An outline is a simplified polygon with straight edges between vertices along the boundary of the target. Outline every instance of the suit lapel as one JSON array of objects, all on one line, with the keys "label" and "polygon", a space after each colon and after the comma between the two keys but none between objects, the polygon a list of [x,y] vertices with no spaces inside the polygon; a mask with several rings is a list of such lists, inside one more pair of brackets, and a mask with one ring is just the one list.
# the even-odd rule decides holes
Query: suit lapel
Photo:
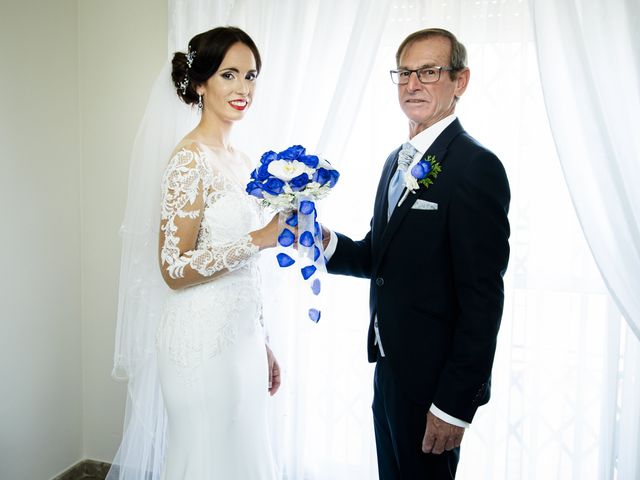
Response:
[{"label": "suit lapel", "polygon": [[[416,195],[410,193],[402,204],[395,209],[387,224],[386,220],[387,212],[387,201],[384,202],[383,209],[378,208],[378,201],[376,201],[375,219],[381,224],[386,224],[377,243],[375,238],[374,239],[374,250],[376,254],[374,260],[374,264],[375,270],[391,240],[401,224],[404,217],[407,214],[415,200]],[[448,147],[455,137],[456,137],[464,131],[458,119],[456,119],[439,135],[423,156],[423,159],[430,155],[434,155],[437,161],[443,166],[446,159],[446,155]],[[387,161],[384,172],[388,174],[385,185],[386,187],[384,194],[385,198],[392,172],[395,171],[393,162],[390,169]],[[394,160],[399,150],[399,149],[394,152]],[[381,182],[378,193],[378,198],[380,195],[380,190]],[[383,217],[384,223],[379,219]]]}]

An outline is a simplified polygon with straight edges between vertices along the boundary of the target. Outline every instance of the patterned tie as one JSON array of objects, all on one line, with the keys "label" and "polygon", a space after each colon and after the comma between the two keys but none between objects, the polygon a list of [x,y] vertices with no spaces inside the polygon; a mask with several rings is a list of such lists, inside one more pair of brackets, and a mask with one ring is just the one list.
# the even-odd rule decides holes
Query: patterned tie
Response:
[{"label": "patterned tie", "polygon": [[398,202],[404,187],[404,174],[411,163],[417,151],[409,142],[403,144],[398,156],[398,167],[389,185],[388,194],[388,220],[389,220]]}]

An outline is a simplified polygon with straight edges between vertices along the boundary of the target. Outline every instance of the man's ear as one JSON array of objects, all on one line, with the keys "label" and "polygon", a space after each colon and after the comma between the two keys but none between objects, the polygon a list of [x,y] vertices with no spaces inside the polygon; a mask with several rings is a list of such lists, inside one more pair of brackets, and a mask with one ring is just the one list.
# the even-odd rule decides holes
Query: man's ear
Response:
[{"label": "man's ear", "polygon": [[456,83],[454,94],[456,98],[460,98],[465,91],[468,85],[470,77],[470,72],[469,68],[465,68],[458,73],[455,81]]}]

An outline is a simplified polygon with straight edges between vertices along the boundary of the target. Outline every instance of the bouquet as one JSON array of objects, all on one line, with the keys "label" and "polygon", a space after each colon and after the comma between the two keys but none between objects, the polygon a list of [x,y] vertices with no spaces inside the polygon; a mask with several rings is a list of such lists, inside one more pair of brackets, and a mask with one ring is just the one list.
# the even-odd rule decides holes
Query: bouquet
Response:
[{"label": "bouquet", "polygon": [[[261,156],[260,163],[252,173],[246,188],[247,193],[260,199],[263,205],[281,213],[281,231],[278,238],[278,244],[285,249],[292,247],[296,237],[292,229],[298,229],[298,259],[307,262],[301,269],[303,280],[310,283],[310,290],[316,296],[320,294],[321,285],[317,273],[326,270],[323,252],[321,230],[317,221],[317,212],[315,202],[327,196],[339,179],[339,173],[329,162],[314,155],[307,155],[305,148],[299,145],[294,145],[278,153],[271,151],[266,152]],[[279,266],[283,268],[289,267],[297,263],[285,250],[276,255]],[[320,318],[320,311],[316,308],[310,308],[308,313],[310,318],[317,323]]]},{"label": "bouquet", "polygon": [[274,208],[278,211],[288,211],[295,210],[301,200],[308,200],[315,201],[324,198],[335,185],[339,177],[339,173],[333,168],[329,162],[314,155],[307,155],[304,147],[296,145],[278,153],[270,151],[263,154],[260,160],[260,164],[251,174],[251,180],[248,184],[246,189],[249,194],[261,199],[263,204]]}]

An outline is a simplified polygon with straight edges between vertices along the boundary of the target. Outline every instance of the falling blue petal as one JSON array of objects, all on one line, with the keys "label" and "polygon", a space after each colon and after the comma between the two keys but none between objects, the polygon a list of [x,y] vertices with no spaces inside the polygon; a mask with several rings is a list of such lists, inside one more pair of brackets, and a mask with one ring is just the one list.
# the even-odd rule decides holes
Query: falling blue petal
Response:
[{"label": "falling blue petal", "polygon": [[280,253],[276,255],[277,259],[277,260],[280,267],[288,267],[294,264],[295,260],[293,259],[288,255],[284,253]]},{"label": "falling blue petal", "polygon": [[314,265],[311,265],[301,268],[301,272],[304,279],[305,280],[309,279],[316,271],[317,270],[315,266]]},{"label": "falling blue petal", "polygon": [[314,262],[316,262],[320,256],[320,249],[316,246],[314,246]]},{"label": "falling blue petal", "polygon": [[298,224],[298,218],[296,213],[294,213],[286,220],[286,224],[292,227],[296,227]]},{"label": "falling blue petal", "polygon": [[309,318],[316,323],[318,323],[320,319],[321,315],[321,313],[319,310],[311,308],[308,312]]},{"label": "falling blue petal", "polygon": [[301,213],[305,215],[309,215],[314,212],[315,208],[315,204],[311,201],[305,200],[300,203],[300,207],[299,209],[300,213]]},{"label": "falling blue petal", "polygon": [[306,231],[301,234],[298,242],[302,245],[306,247],[311,247],[314,243],[314,238],[310,231]]},{"label": "falling blue petal", "polygon": [[311,289],[314,295],[318,295],[320,293],[321,289],[321,284],[320,279],[316,278],[313,282],[311,286]]},{"label": "falling blue petal", "polygon": [[278,238],[278,243],[284,247],[288,247],[292,245],[294,243],[295,237],[294,235],[289,229],[285,228],[281,233]]}]

